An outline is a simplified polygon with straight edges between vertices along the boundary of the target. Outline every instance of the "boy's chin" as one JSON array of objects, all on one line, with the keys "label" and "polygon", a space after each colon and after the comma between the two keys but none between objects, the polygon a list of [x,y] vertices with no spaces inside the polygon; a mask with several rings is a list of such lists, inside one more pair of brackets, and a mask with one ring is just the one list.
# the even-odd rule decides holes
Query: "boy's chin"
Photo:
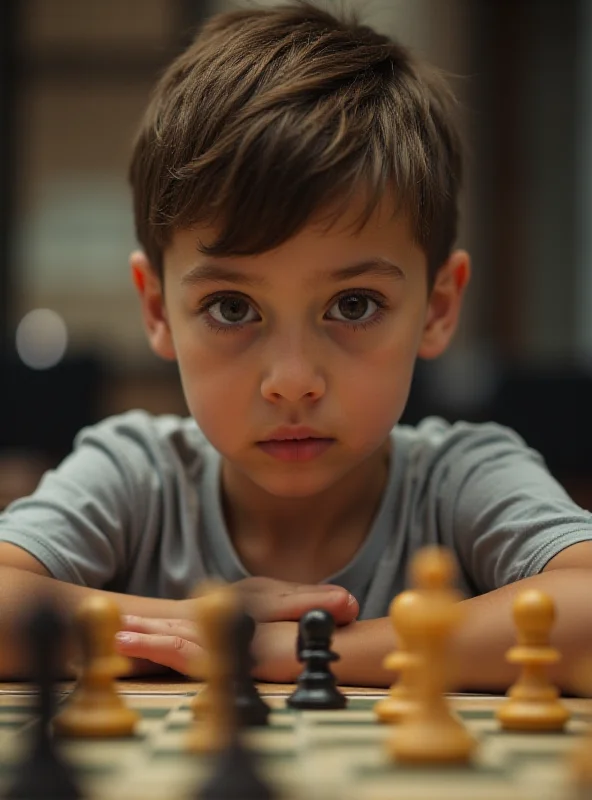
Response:
[{"label": "boy's chin", "polygon": [[291,474],[268,476],[258,476],[253,482],[263,491],[273,497],[287,500],[310,499],[320,495],[329,490],[338,483],[341,476],[322,474],[314,475],[313,471],[308,464],[302,471],[308,474],[299,474],[295,471]]}]

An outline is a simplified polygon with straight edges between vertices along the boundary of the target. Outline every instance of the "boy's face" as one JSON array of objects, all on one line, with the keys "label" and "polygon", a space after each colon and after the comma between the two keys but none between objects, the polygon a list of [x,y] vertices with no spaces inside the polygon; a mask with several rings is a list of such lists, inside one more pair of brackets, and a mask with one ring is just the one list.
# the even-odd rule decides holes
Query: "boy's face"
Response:
[{"label": "boy's face", "polygon": [[[407,220],[384,203],[359,233],[349,226],[360,212],[355,203],[342,220],[328,231],[313,223],[276,249],[259,255],[214,259],[199,252],[198,243],[212,241],[214,232],[205,228],[177,231],[165,255],[164,297],[156,275],[141,253],[131,257],[152,347],[162,357],[177,360],[188,406],[199,427],[225,460],[227,467],[276,497],[306,497],[327,489],[380,451],[405,408],[416,357],[434,358],[445,349],[455,328],[469,269],[468,255],[458,250],[440,270],[429,296],[425,255],[413,240]],[[299,444],[284,437],[305,436]]]}]

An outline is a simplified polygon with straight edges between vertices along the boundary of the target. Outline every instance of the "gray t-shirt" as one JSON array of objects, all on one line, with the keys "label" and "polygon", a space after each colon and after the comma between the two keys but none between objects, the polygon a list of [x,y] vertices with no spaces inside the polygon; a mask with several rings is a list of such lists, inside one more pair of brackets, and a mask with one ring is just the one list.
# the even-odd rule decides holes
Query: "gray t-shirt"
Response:
[{"label": "gray t-shirt", "polygon": [[[220,457],[190,417],[154,416],[134,410],[81,431],[72,454],[55,470],[47,473],[32,496],[17,500],[0,517],[0,540],[16,544],[36,557],[55,578],[80,585],[146,596],[184,598],[204,576],[217,576],[232,582],[249,576],[232,545],[223,516],[220,492]],[[454,550],[460,566],[459,589],[471,597],[540,572],[551,558],[571,544],[592,539],[592,514],[579,508],[549,474],[540,455],[528,448],[516,433],[495,424],[449,423],[430,417],[416,427],[398,426],[392,430],[392,452],[387,485],[367,538],[349,564],[325,581],[346,587],[359,600],[362,619],[386,615],[391,598],[405,588],[407,566],[415,551],[427,544],[440,543]]]}]

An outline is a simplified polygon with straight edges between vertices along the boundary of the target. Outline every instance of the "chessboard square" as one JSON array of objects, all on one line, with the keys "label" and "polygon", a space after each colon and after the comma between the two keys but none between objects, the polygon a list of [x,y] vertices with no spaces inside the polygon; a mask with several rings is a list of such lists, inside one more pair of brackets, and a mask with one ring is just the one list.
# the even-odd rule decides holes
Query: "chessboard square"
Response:
[{"label": "chessboard square", "polygon": [[375,728],[345,728],[341,729],[329,728],[317,728],[308,732],[308,748],[345,748],[357,748],[370,746],[380,748],[384,746],[389,734],[388,726],[383,726],[379,729]]},{"label": "chessboard square", "polygon": [[6,714],[9,714],[25,716],[30,714],[35,705],[32,698],[28,697],[26,698],[22,698],[22,702],[18,702],[18,698],[16,698],[17,702],[15,702],[15,698],[9,703],[5,701],[3,703],[0,699],[0,719]]},{"label": "chessboard square", "polygon": [[103,800],[107,798],[111,800],[159,800],[169,797],[181,800],[189,799],[195,791],[195,787],[203,783],[209,774],[208,768],[198,769],[194,763],[176,764],[173,772],[167,763],[154,762],[144,773],[144,777],[132,774],[118,775],[116,781],[107,775],[94,777],[83,782],[84,796],[85,800]]},{"label": "chessboard square", "polygon": [[189,731],[187,727],[168,727],[163,729],[149,741],[148,748],[151,756],[160,757],[167,757],[175,756],[181,759],[191,757],[197,760],[208,757],[198,753],[194,754],[190,753],[188,745]]},{"label": "chessboard square", "polygon": [[28,720],[20,714],[10,714],[6,716],[0,716],[0,731],[4,728],[22,728],[24,721],[31,722],[30,719]]},{"label": "chessboard square", "polygon": [[352,711],[363,711],[372,712],[372,716],[374,716],[373,711],[375,705],[383,696],[378,695],[371,697],[352,697],[348,698],[348,704],[346,710],[338,713],[348,713]]},{"label": "chessboard square", "polygon": [[138,705],[130,705],[129,707],[140,714],[142,721],[152,721],[156,720],[158,721],[163,720],[171,713],[170,709],[157,707],[153,708],[145,708]]},{"label": "chessboard square", "polygon": [[186,730],[195,724],[200,724],[199,719],[197,722],[194,718],[190,708],[177,708],[170,712],[165,721],[167,731],[173,731]]},{"label": "chessboard square", "polygon": [[492,713],[491,709],[481,708],[462,708],[457,710],[457,715],[463,722],[472,722],[480,720],[485,720],[497,722],[494,715]]},{"label": "chessboard square", "polygon": [[128,770],[131,764],[142,760],[142,746],[140,737],[121,737],[123,738],[100,739],[87,740],[74,738],[60,739],[58,747],[68,761],[75,763],[83,769],[94,766],[98,766],[109,771],[120,769]]},{"label": "chessboard square", "polygon": [[295,721],[295,717],[292,712],[284,713],[274,710],[269,716],[268,723],[269,727],[278,730],[290,730],[294,728]]},{"label": "chessboard square", "polygon": [[[410,775],[398,775],[395,782],[391,777],[373,782],[365,786],[364,800],[391,800],[395,797],[405,798],[405,800],[462,800],[543,800],[541,796],[535,797],[530,794],[512,792],[506,780],[500,780],[484,782],[479,776],[464,776],[460,782],[453,777],[445,777],[425,775],[418,777]],[[339,800],[359,800],[354,781],[340,791]]]},{"label": "chessboard square", "polygon": [[294,731],[290,729],[279,729],[268,727],[261,727],[243,730],[242,739],[247,747],[267,756],[274,755],[296,753],[296,742]]},{"label": "chessboard square", "polygon": [[569,770],[569,764],[567,758],[563,763],[555,764],[548,758],[543,762],[536,762],[531,761],[524,764],[518,769],[513,771],[516,784],[526,786],[531,788],[536,786],[545,788],[551,798],[571,798],[572,780]]},{"label": "chessboard square", "polygon": [[[161,695],[152,697],[150,696],[143,697],[139,694],[125,696],[126,705],[143,713],[157,713],[157,711],[165,713],[169,713],[173,708],[182,707],[183,704],[181,700],[167,695]],[[119,693],[123,697],[123,693]]]},{"label": "chessboard square", "polygon": [[346,709],[344,710],[310,710],[296,711],[294,716],[301,715],[309,724],[318,725],[327,725],[376,724],[376,719],[371,712],[361,710],[357,711]]},{"label": "chessboard square", "polygon": [[483,783],[484,778],[487,782],[507,778],[507,770],[503,765],[485,764],[475,760],[464,765],[451,764],[421,764],[415,765],[403,764],[389,759],[385,752],[380,755],[376,754],[360,763],[356,762],[352,772],[367,781],[389,777],[398,785],[402,779],[425,779],[431,784],[467,781],[477,778]]}]

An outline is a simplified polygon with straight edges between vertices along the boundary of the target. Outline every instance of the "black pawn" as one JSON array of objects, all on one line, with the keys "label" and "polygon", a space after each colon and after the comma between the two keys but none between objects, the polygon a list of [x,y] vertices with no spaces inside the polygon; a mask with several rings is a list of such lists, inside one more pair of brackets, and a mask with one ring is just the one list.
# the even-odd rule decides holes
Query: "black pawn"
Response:
[{"label": "black pawn", "polygon": [[201,788],[198,794],[198,800],[274,800],[276,795],[269,785],[265,783],[259,775],[256,767],[254,754],[246,748],[236,733],[232,740],[230,745],[217,754],[213,774]]},{"label": "black pawn", "polygon": [[322,609],[315,609],[304,614],[300,621],[297,644],[299,661],[305,664],[304,669],[298,678],[296,691],[287,699],[288,706],[298,709],[342,709],[347,705],[347,698],[336,688],[336,680],[331,670],[330,663],[339,659],[338,655],[331,650],[331,641],[335,626],[334,620],[330,613]]},{"label": "black pawn", "polygon": [[246,613],[241,612],[236,619],[235,625],[233,650],[235,659],[235,708],[238,727],[263,726],[267,725],[270,709],[258,692],[252,677],[251,672],[255,662],[252,656],[251,647],[256,625],[252,617]]},{"label": "black pawn", "polygon": [[31,674],[37,686],[37,723],[34,729],[30,751],[22,762],[16,768],[14,780],[6,795],[6,800],[79,800],[82,796],[71,768],[57,751],[50,730],[51,720],[55,711],[54,682],[57,671],[57,664],[65,636],[65,627],[59,615],[50,605],[44,604],[32,616],[26,628],[26,632]]}]

